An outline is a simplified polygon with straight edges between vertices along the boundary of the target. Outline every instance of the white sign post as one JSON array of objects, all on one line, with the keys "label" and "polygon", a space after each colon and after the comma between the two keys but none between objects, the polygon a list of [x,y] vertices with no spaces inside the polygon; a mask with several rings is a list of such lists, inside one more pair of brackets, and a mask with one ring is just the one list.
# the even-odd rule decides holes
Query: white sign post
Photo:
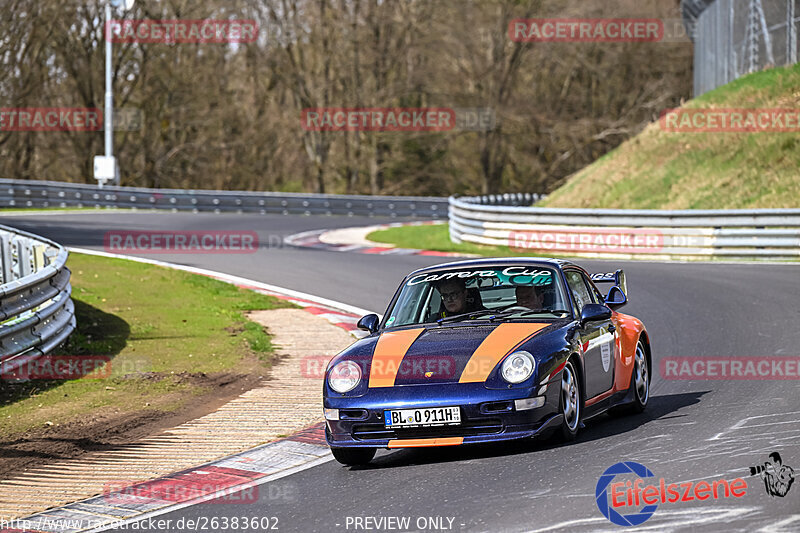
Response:
[{"label": "white sign post", "polygon": [[119,184],[119,168],[117,160],[114,156],[94,156],[94,178],[98,181],[100,188],[108,182],[112,184]]},{"label": "white sign post", "polygon": [[132,8],[135,0],[108,0],[105,6],[105,23],[104,30],[106,59],[105,64],[105,94],[104,127],[105,156],[94,156],[94,176],[101,188],[107,181],[115,185],[119,185],[119,168],[113,153],[113,105],[112,82],[112,36],[108,33],[112,30],[110,24],[112,13],[112,5],[117,8],[122,7],[125,11]]}]

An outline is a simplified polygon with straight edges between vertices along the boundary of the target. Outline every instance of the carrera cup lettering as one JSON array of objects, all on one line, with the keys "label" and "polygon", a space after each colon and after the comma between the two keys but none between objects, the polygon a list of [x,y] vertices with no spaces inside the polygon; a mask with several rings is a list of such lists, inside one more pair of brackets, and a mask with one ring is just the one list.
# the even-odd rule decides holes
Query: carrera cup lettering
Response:
[{"label": "carrera cup lettering", "polygon": [[[528,271],[525,267],[519,266],[507,267],[502,272],[502,274],[509,277],[509,282],[513,285],[526,284],[541,285],[548,284],[551,276],[551,272],[544,270],[534,270]],[[531,278],[529,282],[520,281],[516,278]]]},{"label": "carrera cup lettering", "polygon": [[492,270],[481,270],[479,271],[463,271],[449,272],[438,274],[422,274],[414,276],[407,282],[407,286],[412,286],[428,282],[433,282],[447,279],[451,279],[455,277],[464,279],[474,277],[494,277],[498,274]]}]

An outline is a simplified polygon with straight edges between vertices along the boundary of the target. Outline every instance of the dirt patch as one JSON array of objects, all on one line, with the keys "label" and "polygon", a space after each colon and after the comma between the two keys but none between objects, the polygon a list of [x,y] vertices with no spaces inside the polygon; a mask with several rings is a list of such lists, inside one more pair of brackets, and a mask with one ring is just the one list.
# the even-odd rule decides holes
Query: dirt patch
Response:
[{"label": "dirt patch", "polygon": [[[134,443],[145,437],[159,434],[166,430],[215,411],[221,406],[263,382],[264,377],[258,375],[258,370],[251,374],[217,373],[213,374],[182,372],[173,376],[178,383],[185,383],[204,388],[208,391],[192,397],[183,407],[170,411],[144,409],[125,413],[91,412],[86,418],[59,425],[47,426],[30,431],[12,440],[0,438],[0,479],[6,479],[16,476],[29,469],[52,462],[76,458],[91,452],[107,450]],[[154,372],[143,377],[148,380],[157,381],[165,377]],[[175,402],[187,397],[174,394]]]},{"label": "dirt patch", "polygon": [[245,329],[243,326],[239,325],[232,325],[234,326],[230,326],[223,328],[223,329],[232,336],[234,336],[238,335],[244,331]]}]

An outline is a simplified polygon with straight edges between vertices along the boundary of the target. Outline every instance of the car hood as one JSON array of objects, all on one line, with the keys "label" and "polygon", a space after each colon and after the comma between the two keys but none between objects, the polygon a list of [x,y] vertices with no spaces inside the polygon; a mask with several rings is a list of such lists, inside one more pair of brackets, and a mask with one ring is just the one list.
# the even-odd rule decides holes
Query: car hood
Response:
[{"label": "car hood", "polygon": [[496,366],[507,354],[536,336],[563,325],[558,322],[506,322],[497,324],[489,323],[474,325],[455,325],[397,329],[386,331],[358,342],[341,356],[360,362],[368,375],[369,388],[448,383],[469,383],[484,382]]}]

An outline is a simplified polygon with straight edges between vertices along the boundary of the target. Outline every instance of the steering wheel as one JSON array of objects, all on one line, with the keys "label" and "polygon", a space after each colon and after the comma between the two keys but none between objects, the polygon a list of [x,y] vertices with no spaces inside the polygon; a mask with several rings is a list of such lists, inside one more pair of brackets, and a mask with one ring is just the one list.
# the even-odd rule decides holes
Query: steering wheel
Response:
[{"label": "steering wheel", "polygon": [[530,311],[531,309],[527,307],[520,305],[512,305],[502,309],[502,311]]}]

